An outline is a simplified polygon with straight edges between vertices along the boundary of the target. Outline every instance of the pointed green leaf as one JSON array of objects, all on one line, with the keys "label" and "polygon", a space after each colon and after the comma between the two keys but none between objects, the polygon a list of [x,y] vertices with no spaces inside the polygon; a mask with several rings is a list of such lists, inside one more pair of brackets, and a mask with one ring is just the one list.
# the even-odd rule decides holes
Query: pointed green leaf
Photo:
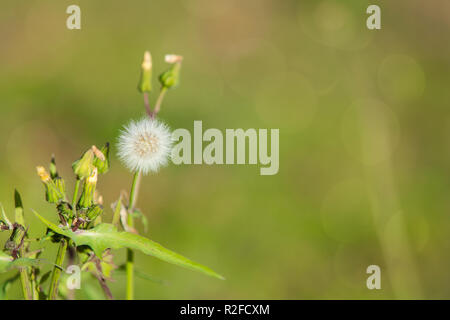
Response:
[{"label": "pointed green leaf", "polygon": [[[168,282],[164,280],[154,277],[142,271],[141,271],[135,267],[134,269],[134,273],[138,278],[149,281],[159,284],[164,285],[168,284]],[[124,264],[117,268],[117,272],[120,273],[125,273],[126,271],[126,265]]]},{"label": "pointed green leaf", "polygon": [[37,259],[23,258],[19,258],[15,260],[14,260],[12,256],[9,255],[4,252],[0,251],[0,273],[9,271],[10,269],[15,268],[31,266],[36,266],[40,264],[41,260]]},{"label": "pointed green leaf", "polygon": [[3,205],[0,202],[0,207],[2,215],[2,219],[4,220],[0,220],[2,222],[6,225],[11,229],[12,229],[12,223],[11,223],[6,215]]},{"label": "pointed green leaf", "polygon": [[103,251],[109,248],[113,249],[128,248],[142,251],[144,253],[155,257],[167,262],[212,276],[223,280],[224,278],[209,268],[192,261],[172,251],[167,249],[155,242],[139,235],[127,232],[119,232],[114,225],[104,223],[98,225],[92,229],[86,230],[78,230],[74,232],[69,229],[62,228],[47,220],[34,211],[34,214],[49,228],[55,232],[65,236],[73,240],[77,246],[86,245],[92,249],[98,257],[102,256]]},{"label": "pointed green leaf", "polygon": [[13,282],[19,279],[19,272],[12,277],[8,279],[5,280],[0,286],[0,300],[7,300],[7,293]]}]

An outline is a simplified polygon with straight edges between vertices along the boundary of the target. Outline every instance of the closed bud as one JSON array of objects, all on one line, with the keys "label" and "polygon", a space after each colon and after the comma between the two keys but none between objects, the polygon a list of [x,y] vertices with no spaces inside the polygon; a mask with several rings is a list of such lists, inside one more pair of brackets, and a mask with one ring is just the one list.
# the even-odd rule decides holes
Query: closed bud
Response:
[{"label": "closed bud", "polygon": [[94,221],[97,217],[101,215],[103,211],[103,208],[99,205],[95,205],[93,206],[87,210],[86,215],[89,220],[90,221]]},{"label": "closed bud", "polygon": [[53,203],[55,204],[62,200],[59,193],[56,188],[50,185],[46,185],[46,201],[50,202],[48,203]]},{"label": "closed bud", "polygon": [[151,56],[149,51],[145,51],[144,58],[143,62],[141,66],[141,73],[139,82],[138,86],[138,90],[142,93],[147,92],[151,92],[152,88],[151,82],[152,72],[152,61]]},{"label": "closed bud", "polygon": [[93,163],[96,168],[98,169],[98,173],[102,174],[106,173],[109,169],[109,159],[110,147],[109,143],[107,143],[99,150],[97,147],[93,146],[92,149],[94,153],[94,159]]},{"label": "closed bud", "polygon": [[57,205],[57,209],[58,213],[64,217],[66,221],[67,220],[71,220],[71,219],[73,216],[73,212],[70,207],[68,203],[64,202],[62,202]]},{"label": "closed bud", "polygon": [[173,54],[168,54],[166,55],[165,56],[165,62],[171,64],[178,63],[176,62],[181,62],[183,59],[183,57],[179,55]]},{"label": "closed bud", "polygon": [[57,179],[55,180],[60,180],[62,181],[58,181],[58,187],[55,183],[51,178],[50,174],[46,171],[44,167],[38,165],[37,170],[38,176],[39,176],[41,180],[44,184],[46,189],[46,200],[50,203],[59,203],[59,202],[64,200],[65,196],[65,190],[64,183],[61,179]]},{"label": "closed bud", "polygon": [[166,62],[171,63],[172,65],[168,70],[161,74],[159,78],[161,85],[165,88],[169,88],[176,87],[179,83],[181,65],[182,57],[177,55],[166,55]]},{"label": "closed bud", "polygon": [[56,179],[58,176],[57,167],[56,169],[56,164],[55,159],[53,154],[50,164],[50,175],[52,179]]},{"label": "closed bud", "polygon": [[93,169],[94,153],[92,149],[89,149],[89,150],[85,152],[81,158],[73,163],[72,166],[73,169],[75,174],[76,174],[78,179],[83,179],[88,177],[92,175]]},{"label": "closed bud", "polygon": [[59,177],[54,180],[54,185],[55,183],[56,188],[63,197],[65,196],[65,181],[61,178]]},{"label": "closed bud", "polygon": [[98,175],[98,169],[95,167],[91,175],[85,180],[84,185],[83,191],[81,195],[78,203],[78,207],[83,208],[88,208],[92,206],[94,202],[94,198],[96,186]]},{"label": "closed bud", "polygon": [[10,237],[5,244],[5,249],[11,251],[15,251],[23,244],[23,240],[26,234],[26,230],[23,226],[19,224],[15,224],[13,230],[13,231]]},{"label": "closed bud", "polygon": [[36,166],[37,173],[43,183],[48,183],[46,182],[51,181],[51,177],[50,176],[44,167],[40,166],[38,166],[37,168]]}]

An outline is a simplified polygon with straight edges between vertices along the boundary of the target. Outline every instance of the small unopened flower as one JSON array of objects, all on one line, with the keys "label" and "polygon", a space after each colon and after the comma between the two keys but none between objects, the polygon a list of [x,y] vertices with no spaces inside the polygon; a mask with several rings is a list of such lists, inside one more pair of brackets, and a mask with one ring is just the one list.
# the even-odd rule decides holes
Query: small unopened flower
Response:
[{"label": "small unopened flower", "polygon": [[143,93],[146,92],[148,93],[152,91],[152,80],[151,82],[152,74],[152,60],[151,55],[149,51],[145,51],[144,58],[141,67],[141,74],[140,79],[138,85],[138,90]]},{"label": "small unopened flower", "polygon": [[93,170],[92,174],[85,180],[84,185],[83,191],[78,202],[78,207],[83,208],[88,208],[93,205],[94,201],[94,195],[96,190],[96,186],[98,178],[98,169],[95,167]]},{"label": "small unopened flower", "polygon": [[44,167],[40,166],[38,166],[37,168],[36,166],[37,173],[40,178],[42,182],[46,183],[50,181],[51,179],[50,175],[49,174]]},{"label": "small unopened flower", "polygon": [[52,180],[51,176],[44,167],[38,165],[37,169],[37,173],[41,180],[44,184],[46,189],[46,200],[51,203],[58,203],[64,200],[65,196],[65,184],[63,180],[59,177]]},{"label": "small unopened flower", "polygon": [[168,54],[166,55],[165,56],[165,62],[168,63],[172,64],[174,63],[181,62],[183,59],[183,57],[179,55],[173,54]]},{"label": "small unopened flower", "polygon": [[162,166],[167,164],[171,149],[172,142],[171,133],[167,125],[159,120],[153,119],[145,118],[139,121],[131,121],[121,132],[118,142],[118,155],[127,168],[134,172],[140,172],[147,175],[150,171],[156,172]]},{"label": "small unopened flower", "polygon": [[81,158],[73,163],[72,166],[74,172],[77,176],[77,178],[81,180],[82,179],[87,178],[92,175],[92,172],[94,168],[93,164],[94,158],[94,153],[92,149],[93,148],[91,148],[83,154]]}]

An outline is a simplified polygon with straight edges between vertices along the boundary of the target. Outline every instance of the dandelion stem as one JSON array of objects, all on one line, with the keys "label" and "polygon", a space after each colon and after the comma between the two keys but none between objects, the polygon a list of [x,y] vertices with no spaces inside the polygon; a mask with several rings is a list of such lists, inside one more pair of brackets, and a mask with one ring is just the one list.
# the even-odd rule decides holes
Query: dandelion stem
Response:
[{"label": "dandelion stem", "polygon": [[[128,300],[134,300],[134,253],[131,249],[127,249],[126,276],[127,274],[126,298]],[[134,223],[132,214],[137,200],[137,195],[138,195],[141,178],[140,172],[136,172],[133,178],[133,180],[130,195],[130,202],[129,202],[127,223],[129,227],[134,228]]]},{"label": "dandelion stem", "polygon": [[151,117],[154,118],[155,118],[159,111],[160,111],[161,105],[166,93],[168,88],[164,86],[161,89],[160,93],[157,100],[153,111]]},{"label": "dandelion stem", "polygon": [[50,300],[55,300],[57,297],[59,281],[60,276],[62,271],[61,266],[63,265],[64,259],[66,252],[68,243],[67,239],[63,238],[60,242],[60,244],[55,262],[55,265],[53,270],[52,275],[49,293],[48,298]]},{"label": "dandelion stem", "polygon": [[152,117],[152,112],[150,107],[149,98],[148,92],[144,92],[143,95],[144,99],[144,103],[147,114],[151,117]]}]

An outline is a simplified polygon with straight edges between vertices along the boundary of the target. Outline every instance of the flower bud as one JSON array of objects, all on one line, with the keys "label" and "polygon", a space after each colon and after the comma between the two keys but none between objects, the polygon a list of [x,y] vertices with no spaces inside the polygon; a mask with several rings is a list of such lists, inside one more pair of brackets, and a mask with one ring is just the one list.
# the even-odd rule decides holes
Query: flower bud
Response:
[{"label": "flower bud", "polygon": [[171,63],[172,65],[169,69],[160,75],[159,80],[161,84],[164,88],[170,88],[175,87],[177,86],[179,82],[181,65],[182,57],[177,55],[166,55],[166,62]]},{"label": "flower bud", "polygon": [[98,169],[98,173],[102,174],[106,173],[109,169],[109,155],[110,147],[109,143],[107,143],[99,150],[97,147],[93,146],[92,149],[95,155],[93,163],[96,168]]},{"label": "flower bud", "polygon": [[59,202],[64,200],[65,196],[65,190],[64,183],[61,178],[56,180],[60,180],[62,181],[58,181],[58,187],[55,183],[51,178],[50,174],[46,171],[44,167],[40,166],[39,165],[36,169],[39,176],[41,180],[44,184],[46,189],[46,200],[50,203],[59,203]]},{"label": "flower bud", "polygon": [[152,88],[151,82],[152,70],[152,61],[151,56],[149,51],[146,51],[144,55],[144,59],[142,64],[141,67],[141,71],[140,80],[138,86],[138,90],[142,93],[147,92],[151,92]]},{"label": "flower bud", "polygon": [[52,179],[56,179],[58,176],[56,165],[55,159],[54,155],[53,155],[51,160],[49,170],[50,168],[50,175]]},{"label": "flower bud", "polygon": [[89,149],[89,150],[85,152],[81,158],[73,163],[72,166],[73,169],[75,174],[76,174],[78,179],[83,179],[88,177],[92,175],[93,169],[94,153],[92,149]]},{"label": "flower bud", "polygon": [[93,206],[87,210],[86,215],[89,220],[90,221],[94,221],[97,217],[103,213],[103,208],[99,205],[95,205]]},{"label": "flower bud", "polygon": [[85,180],[84,185],[83,191],[81,195],[78,203],[78,207],[83,208],[88,208],[92,206],[94,202],[94,197],[98,175],[98,170],[95,166],[94,169],[91,175]]},{"label": "flower bud", "polygon": [[54,180],[54,181],[56,188],[59,192],[60,194],[65,195],[65,181],[61,178],[59,177]]},{"label": "flower bud", "polygon": [[15,222],[23,226],[25,226],[24,212],[22,200],[20,194],[16,188],[14,192],[15,212]]},{"label": "flower bud", "polygon": [[39,176],[42,182],[46,184],[47,183],[52,180],[50,176],[44,167],[40,166],[38,166],[37,168],[36,166],[38,176]]},{"label": "flower bud", "polygon": [[71,220],[73,217],[73,212],[67,202],[62,202],[57,205],[57,209],[58,213],[64,217],[66,221],[69,220]]},{"label": "flower bud", "polygon": [[18,250],[23,242],[23,238],[25,237],[26,231],[24,227],[22,225],[18,224],[14,224],[13,232],[12,233],[10,237],[5,244],[5,249],[10,251],[13,252]]}]

